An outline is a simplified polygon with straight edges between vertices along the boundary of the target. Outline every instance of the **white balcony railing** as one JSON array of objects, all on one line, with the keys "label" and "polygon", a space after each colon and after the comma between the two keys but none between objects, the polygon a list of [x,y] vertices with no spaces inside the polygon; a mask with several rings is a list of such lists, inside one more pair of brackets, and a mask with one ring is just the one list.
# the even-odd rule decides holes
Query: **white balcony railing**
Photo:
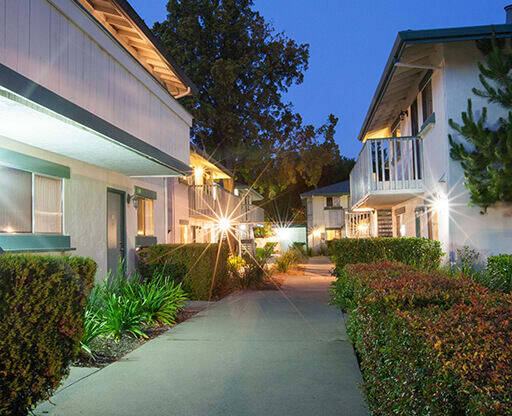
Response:
[{"label": "white balcony railing", "polygon": [[339,229],[343,227],[345,223],[345,218],[344,211],[342,207],[335,207],[331,208],[324,208],[324,223],[326,228],[335,229],[333,228]]},{"label": "white balcony railing", "polygon": [[365,211],[367,212],[346,212],[345,215],[346,230],[346,234],[348,238],[361,238],[376,237],[375,226],[375,217],[372,212]]},{"label": "white balcony railing", "polygon": [[243,203],[241,206],[242,215],[240,219],[240,223],[257,224],[264,224],[264,212],[263,208],[256,206],[252,204]]},{"label": "white balcony railing", "polygon": [[212,218],[229,217],[240,223],[239,219],[241,214],[241,198],[216,185],[191,185],[189,188],[189,211],[191,216],[196,217],[207,217]]},{"label": "white balcony railing", "polygon": [[350,175],[350,184],[352,207],[357,206],[371,194],[388,194],[419,193],[423,191],[423,178],[424,174],[423,159],[423,146],[422,139],[417,137],[397,137],[395,138],[370,139],[366,141],[357,161]]}]

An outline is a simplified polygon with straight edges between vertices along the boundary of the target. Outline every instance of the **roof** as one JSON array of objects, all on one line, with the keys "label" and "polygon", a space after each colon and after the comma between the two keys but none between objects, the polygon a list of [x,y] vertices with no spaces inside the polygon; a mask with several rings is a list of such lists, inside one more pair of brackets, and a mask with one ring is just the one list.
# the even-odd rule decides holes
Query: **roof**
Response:
[{"label": "roof", "polygon": [[341,195],[350,194],[350,180],[345,180],[347,181],[340,182],[306,192],[301,194],[300,197],[303,198],[317,196],[337,196]]},{"label": "roof", "polygon": [[193,157],[194,153],[200,158],[202,164],[217,172],[215,179],[227,179],[233,177],[233,173],[218,162],[209,155],[194,144],[190,141],[191,159],[191,165],[193,161]]},{"label": "roof", "polygon": [[176,98],[191,94],[197,94],[198,89],[171,57],[167,53],[159,40],[148,27],[143,20],[126,0],[73,0],[84,9],[125,49],[161,84]]},{"label": "roof", "polygon": [[[487,39],[494,37],[501,38],[511,37],[512,33],[512,25],[508,24],[498,25],[477,26],[426,30],[409,30],[399,32],[372,100],[358,137],[362,142],[368,134],[392,123],[399,115],[400,107],[389,105],[406,99],[411,85],[419,83],[428,71],[428,65],[433,65],[429,58],[432,53],[433,44],[439,43]],[[412,67],[396,66],[397,63],[412,64]],[[404,103],[404,107],[408,107],[408,103]],[[377,110],[382,110],[379,114]]]},{"label": "roof", "polygon": [[263,200],[264,198],[261,194],[256,191],[253,186],[251,187],[245,184],[243,184],[238,182],[234,184],[234,188],[242,191],[249,192],[251,193],[255,201],[256,200]]}]

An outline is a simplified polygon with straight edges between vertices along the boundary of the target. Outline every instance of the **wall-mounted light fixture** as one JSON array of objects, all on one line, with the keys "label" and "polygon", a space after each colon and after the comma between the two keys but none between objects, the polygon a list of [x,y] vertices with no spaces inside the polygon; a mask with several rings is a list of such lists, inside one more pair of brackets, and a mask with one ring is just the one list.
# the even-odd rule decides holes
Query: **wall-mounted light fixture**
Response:
[{"label": "wall-mounted light fixture", "polygon": [[127,197],[127,204],[129,205],[132,200],[133,202],[133,206],[137,211],[139,204],[139,197],[136,195],[135,194],[133,195],[128,194]]},{"label": "wall-mounted light fixture", "polygon": [[399,117],[401,121],[405,120],[405,119],[408,115],[408,111],[406,110],[402,110],[399,115]]}]

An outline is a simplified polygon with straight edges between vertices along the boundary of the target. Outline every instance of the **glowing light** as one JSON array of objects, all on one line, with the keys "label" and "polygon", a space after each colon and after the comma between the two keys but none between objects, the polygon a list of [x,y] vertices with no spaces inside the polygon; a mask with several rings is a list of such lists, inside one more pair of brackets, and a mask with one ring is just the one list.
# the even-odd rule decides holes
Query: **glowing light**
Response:
[{"label": "glowing light", "polygon": [[290,238],[290,230],[287,228],[282,227],[276,229],[276,233],[279,239],[282,240],[289,240]]},{"label": "glowing light", "polygon": [[229,218],[219,218],[218,221],[218,228],[223,232],[224,232],[228,231],[231,227],[231,222]]},{"label": "glowing light", "polygon": [[322,233],[322,230],[319,228],[317,228],[313,230],[312,235],[315,237],[320,237]]},{"label": "glowing light", "polygon": [[14,229],[10,226],[8,226],[5,231],[7,232],[5,233],[14,233]]},{"label": "glowing light", "polygon": [[194,170],[195,183],[197,184],[201,184],[204,172],[203,168],[201,167],[195,167]]},{"label": "glowing light", "polygon": [[241,223],[240,228],[242,231],[246,231],[247,230],[247,226],[246,224],[242,224]]},{"label": "glowing light", "polygon": [[357,228],[360,233],[367,233],[369,229],[369,224],[365,222],[363,222],[358,224]]},{"label": "glowing light", "polygon": [[406,233],[406,226],[405,224],[401,224],[400,227],[400,233],[401,237],[405,237]]},{"label": "glowing light", "polygon": [[433,199],[432,204],[432,208],[439,213],[444,213],[448,212],[450,208],[450,204],[449,200],[447,196],[443,194],[439,194]]}]

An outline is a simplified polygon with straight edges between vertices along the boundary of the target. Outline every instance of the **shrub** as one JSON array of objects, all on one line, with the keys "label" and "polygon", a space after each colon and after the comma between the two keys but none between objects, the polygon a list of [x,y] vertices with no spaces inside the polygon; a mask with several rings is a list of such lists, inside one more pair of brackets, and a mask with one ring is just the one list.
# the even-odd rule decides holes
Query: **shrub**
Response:
[{"label": "shrub", "polygon": [[245,264],[243,268],[242,272],[239,276],[238,285],[243,289],[257,288],[261,286],[265,278],[266,271],[265,270],[265,262],[261,262],[249,255],[245,255],[244,258]]},{"label": "shrub", "polygon": [[295,250],[301,254],[301,255],[304,259],[308,257],[307,253],[306,244],[307,243],[299,242],[293,242],[292,247]]},{"label": "shrub", "polygon": [[492,290],[498,290],[507,293],[512,293],[512,255],[500,254],[502,255],[492,256],[487,259],[486,273],[484,279],[481,283]]},{"label": "shrub", "polygon": [[186,271],[183,281],[183,287],[192,299],[206,300],[217,297],[229,280],[228,265],[229,250],[226,244],[204,244],[189,244],[185,245],[175,244],[161,244],[142,249],[138,253],[138,267],[144,279],[150,276],[149,272],[165,275],[171,264],[174,270],[181,268]]},{"label": "shrub", "polygon": [[439,268],[443,254],[441,247],[439,242],[423,238],[376,238],[346,239],[334,240],[329,245],[329,254],[337,267],[342,268],[347,264],[370,263],[383,260],[396,261],[426,270],[434,270]]},{"label": "shrub", "polygon": [[287,251],[277,258],[275,264],[276,269],[280,272],[285,273],[289,271],[292,268],[299,264],[303,259],[300,253],[292,248]]},{"label": "shrub", "polygon": [[374,415],[503,415],[512,413],[512,351],[509,346],[512,341],[512,298],[506,295],[494,294],[472,280],[462,278],[454,279],[437,272],[423,272],[403,264],[388,262],[349,265],[342,269],[336,268],[337,279],[330,290],[333,302],[349,312],[347,330],[359,354],[369,402]]},{"label": "shrub", "polygon": [[96,266],[92,260],[61,256],[15,255],[0,255],[0,414],[25,415],[30,407],[43,400],[48,399],[68,373],[68,367],[76,357],[80,348],[80,340],[84,331],[84,315],[87,295],[93,283]]},{"label": "shrub", "polygon": [[268,251],[272,254],[274,254],[276,248],[278,243],[276,242],[266,242],[264,246],[264,249]]}]

